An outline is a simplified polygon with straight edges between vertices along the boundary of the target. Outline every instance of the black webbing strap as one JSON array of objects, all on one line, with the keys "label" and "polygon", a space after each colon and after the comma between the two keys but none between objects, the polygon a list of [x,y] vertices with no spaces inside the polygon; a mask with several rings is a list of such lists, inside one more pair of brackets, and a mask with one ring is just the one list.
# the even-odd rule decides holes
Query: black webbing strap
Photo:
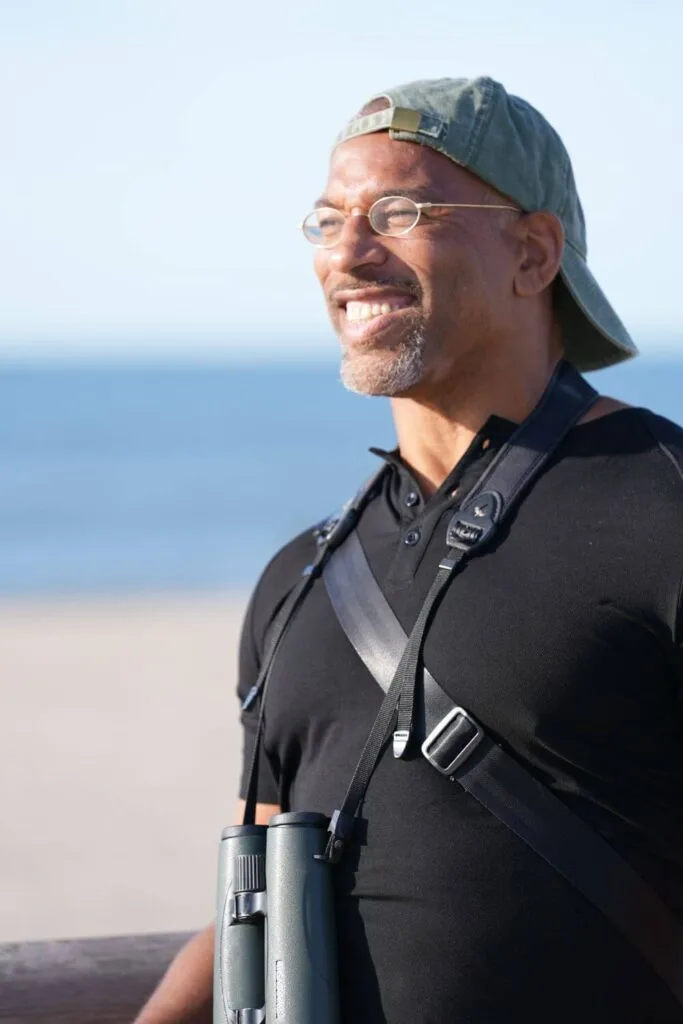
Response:
[{"label": "black webbing strap", "polygon": [[257,799],[260,751],[263,739],[265,699],[274,659],[289,625],[314,582],[321,574],[327,560],[332,553],[354,530],[362,510],[373,495],[387,469],[384,465],[361,487],[353,499],[346,504],[339,514],[330,518],[316,531],[318,550],[314,561],[304,569],[296,584],[284,600],[267,633],[258,677],[242,704],[242,710],[248,710],[260,697],[261,703],[254,745],[251,758],[243,819],[243,824],[254,824]]},{"label": "black webbing strap", "polygon": [[243,818],[243,825],[254,825],[257,801],[260,755],[264,725],[264,700],[274,659],[288,625],[316,577],[320,574],[323,550],[321,550],[313,564],[307,567],[295,586],[285,600],[274,620],[266,638],[264,653],[258,678],[243,701],[241,710],[249,710],[260,696],[261,703],[255,739],[251,757]]},{"label": "black webbing strap", "polygon": [[[683,1003],[683,926],[656,893],[602,837],[580,819],[513,757],[488,737],[478,722],[445,692],[425,666],[423,696],[422,753],[437,770],[457,782],[591,901],[637,948],[679,1000]],[[384,691],[388,691],[408,638],[377,583],[356,533],[352,533],[332,556],[322,575],[332,606],[347,637],[365,665]]]},{"label": "black webbing strap", "polygon": [[[597,393],[569,363],[561,362],[556,369],[539,403],[503,447],[465,497],[461,506],[449,522],[446,534],[448,548],[407,642],[403,647],[398,667],[382,702],[341,806],[332,814],[325,856],[332,864],[341,859],[346,841],[352,832],[360,806],[383,749],[391,723],[397,719],[394,735],[394,757],[403,757],[411,740],[416,688],[421,651],[429,621],[454,573],[470,557],[487,544],[571,428],[595,402]],[[463,714],[455,727],[466,735],[474,736],[474,726]]]}]

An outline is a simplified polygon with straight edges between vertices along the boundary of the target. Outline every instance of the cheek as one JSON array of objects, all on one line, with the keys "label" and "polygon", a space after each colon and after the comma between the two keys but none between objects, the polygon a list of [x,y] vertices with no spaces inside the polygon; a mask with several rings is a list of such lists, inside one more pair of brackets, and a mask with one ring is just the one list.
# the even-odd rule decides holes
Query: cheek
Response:
[{"label": "cheek", "polygon": [[421,275],[425,296],[425,304],[431,313],[439,315],[451,308],[453,301],[462,291],[471,287],[471,270],[461,251],[445,246],[438,251],[430,253],[430,261],[426,261],[421,269]]},{"label": "cheek", "polygon": [[497,269],[486,256],[485,247],[475,238],[457,245],[444,246],[433,264],[432,275],[434,286],[441,302],[448,294],[461,303],[472,304],[489,299],[495,288]]},{"label": "cheek", "polygon": [[394,280],[407,282],[413,286],[417,285],[420,295],[420,304],[427,309],[431,308],[436,284],[444,269],[443,258],[433,244],[426,244],[421,241],[406,238],[400,240],[400,246],[394,242],[393,251],[387,265],[387,272]]},{"label": "cheek", "polygon": [[317,249],[313,259],[313,266],[314,272],[319,282],[323,284],[329,272],[329,260],[326,251]]}]

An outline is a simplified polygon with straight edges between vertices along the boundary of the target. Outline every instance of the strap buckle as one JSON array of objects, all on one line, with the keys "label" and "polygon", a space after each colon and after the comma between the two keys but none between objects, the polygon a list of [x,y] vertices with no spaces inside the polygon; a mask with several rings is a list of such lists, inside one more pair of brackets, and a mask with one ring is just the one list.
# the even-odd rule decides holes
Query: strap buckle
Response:
[{"label": "strap buckle", "polygon": [[451,777],[465,762],[486,736],[484,729],[468,711],[460,706],[454,706],[429,734],[421,746],[422,753],[432,766],[445,776]]},{"label": "strap buckle", "polygon": [[314,860],[323,861],[331,865],[335,865],[339,863],[343,856],[347,842],[355,826],[355,816],[337,808],[333,813],[329,825],[327,842],[323,854],[314,854]]},{"label": "strap buckle", "polygon": [[446,541],[449,547],[469,552],[489,539],[501,517],[503,505],[502,496],[497,491],[487,490],[467,500],[453,516],[448,524]]}]

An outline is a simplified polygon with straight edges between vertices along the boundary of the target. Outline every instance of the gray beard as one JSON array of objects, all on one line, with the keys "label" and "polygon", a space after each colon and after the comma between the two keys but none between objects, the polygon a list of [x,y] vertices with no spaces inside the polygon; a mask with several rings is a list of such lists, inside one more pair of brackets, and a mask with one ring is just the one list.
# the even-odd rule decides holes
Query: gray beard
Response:
[{"label": "gray beard", "polygon": [[341,380],[346,389],[354,393],[369,396],[393,397],[401,394],[421,380],[424,369],[424,355],[425,339],[422,325],[416,325],[410,332],[397,350],[375,350],[351,354],[347,351],[342,353]]}]

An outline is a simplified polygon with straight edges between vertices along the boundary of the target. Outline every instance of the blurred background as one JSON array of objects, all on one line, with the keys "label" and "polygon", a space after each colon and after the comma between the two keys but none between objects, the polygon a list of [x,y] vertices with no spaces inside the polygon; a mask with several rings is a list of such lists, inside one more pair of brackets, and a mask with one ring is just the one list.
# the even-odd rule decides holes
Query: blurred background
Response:
[{"label": "blurred background", "polygon": [[339,128],[374,92],[413,78],[490,74],[538,106],[554,124],[570,149],[587,217],[590,265],[642,349],[641,359],[595,377],[603,391],[683,420],[683,311],[679,278],[683,216],[677,176],[683,164],[681,40],[683,8],[679,1],[577,0],[569,8],[537,0],[464,5],[442,0],[317,3],[238,5],[230,0],[0,1],[0,722],[2,834],[0,841],[0,941],[190,929],[212,916],[215,853],[220,830],[232,817],[240,750],[235,689],[236,647],[245,601],[263,566],[282,542],[340,505],[373,468],[368,446],[393,444],[387,404],[348,395],[338,382],[337,351],[297,225],[322,187],[330,144]]}]

